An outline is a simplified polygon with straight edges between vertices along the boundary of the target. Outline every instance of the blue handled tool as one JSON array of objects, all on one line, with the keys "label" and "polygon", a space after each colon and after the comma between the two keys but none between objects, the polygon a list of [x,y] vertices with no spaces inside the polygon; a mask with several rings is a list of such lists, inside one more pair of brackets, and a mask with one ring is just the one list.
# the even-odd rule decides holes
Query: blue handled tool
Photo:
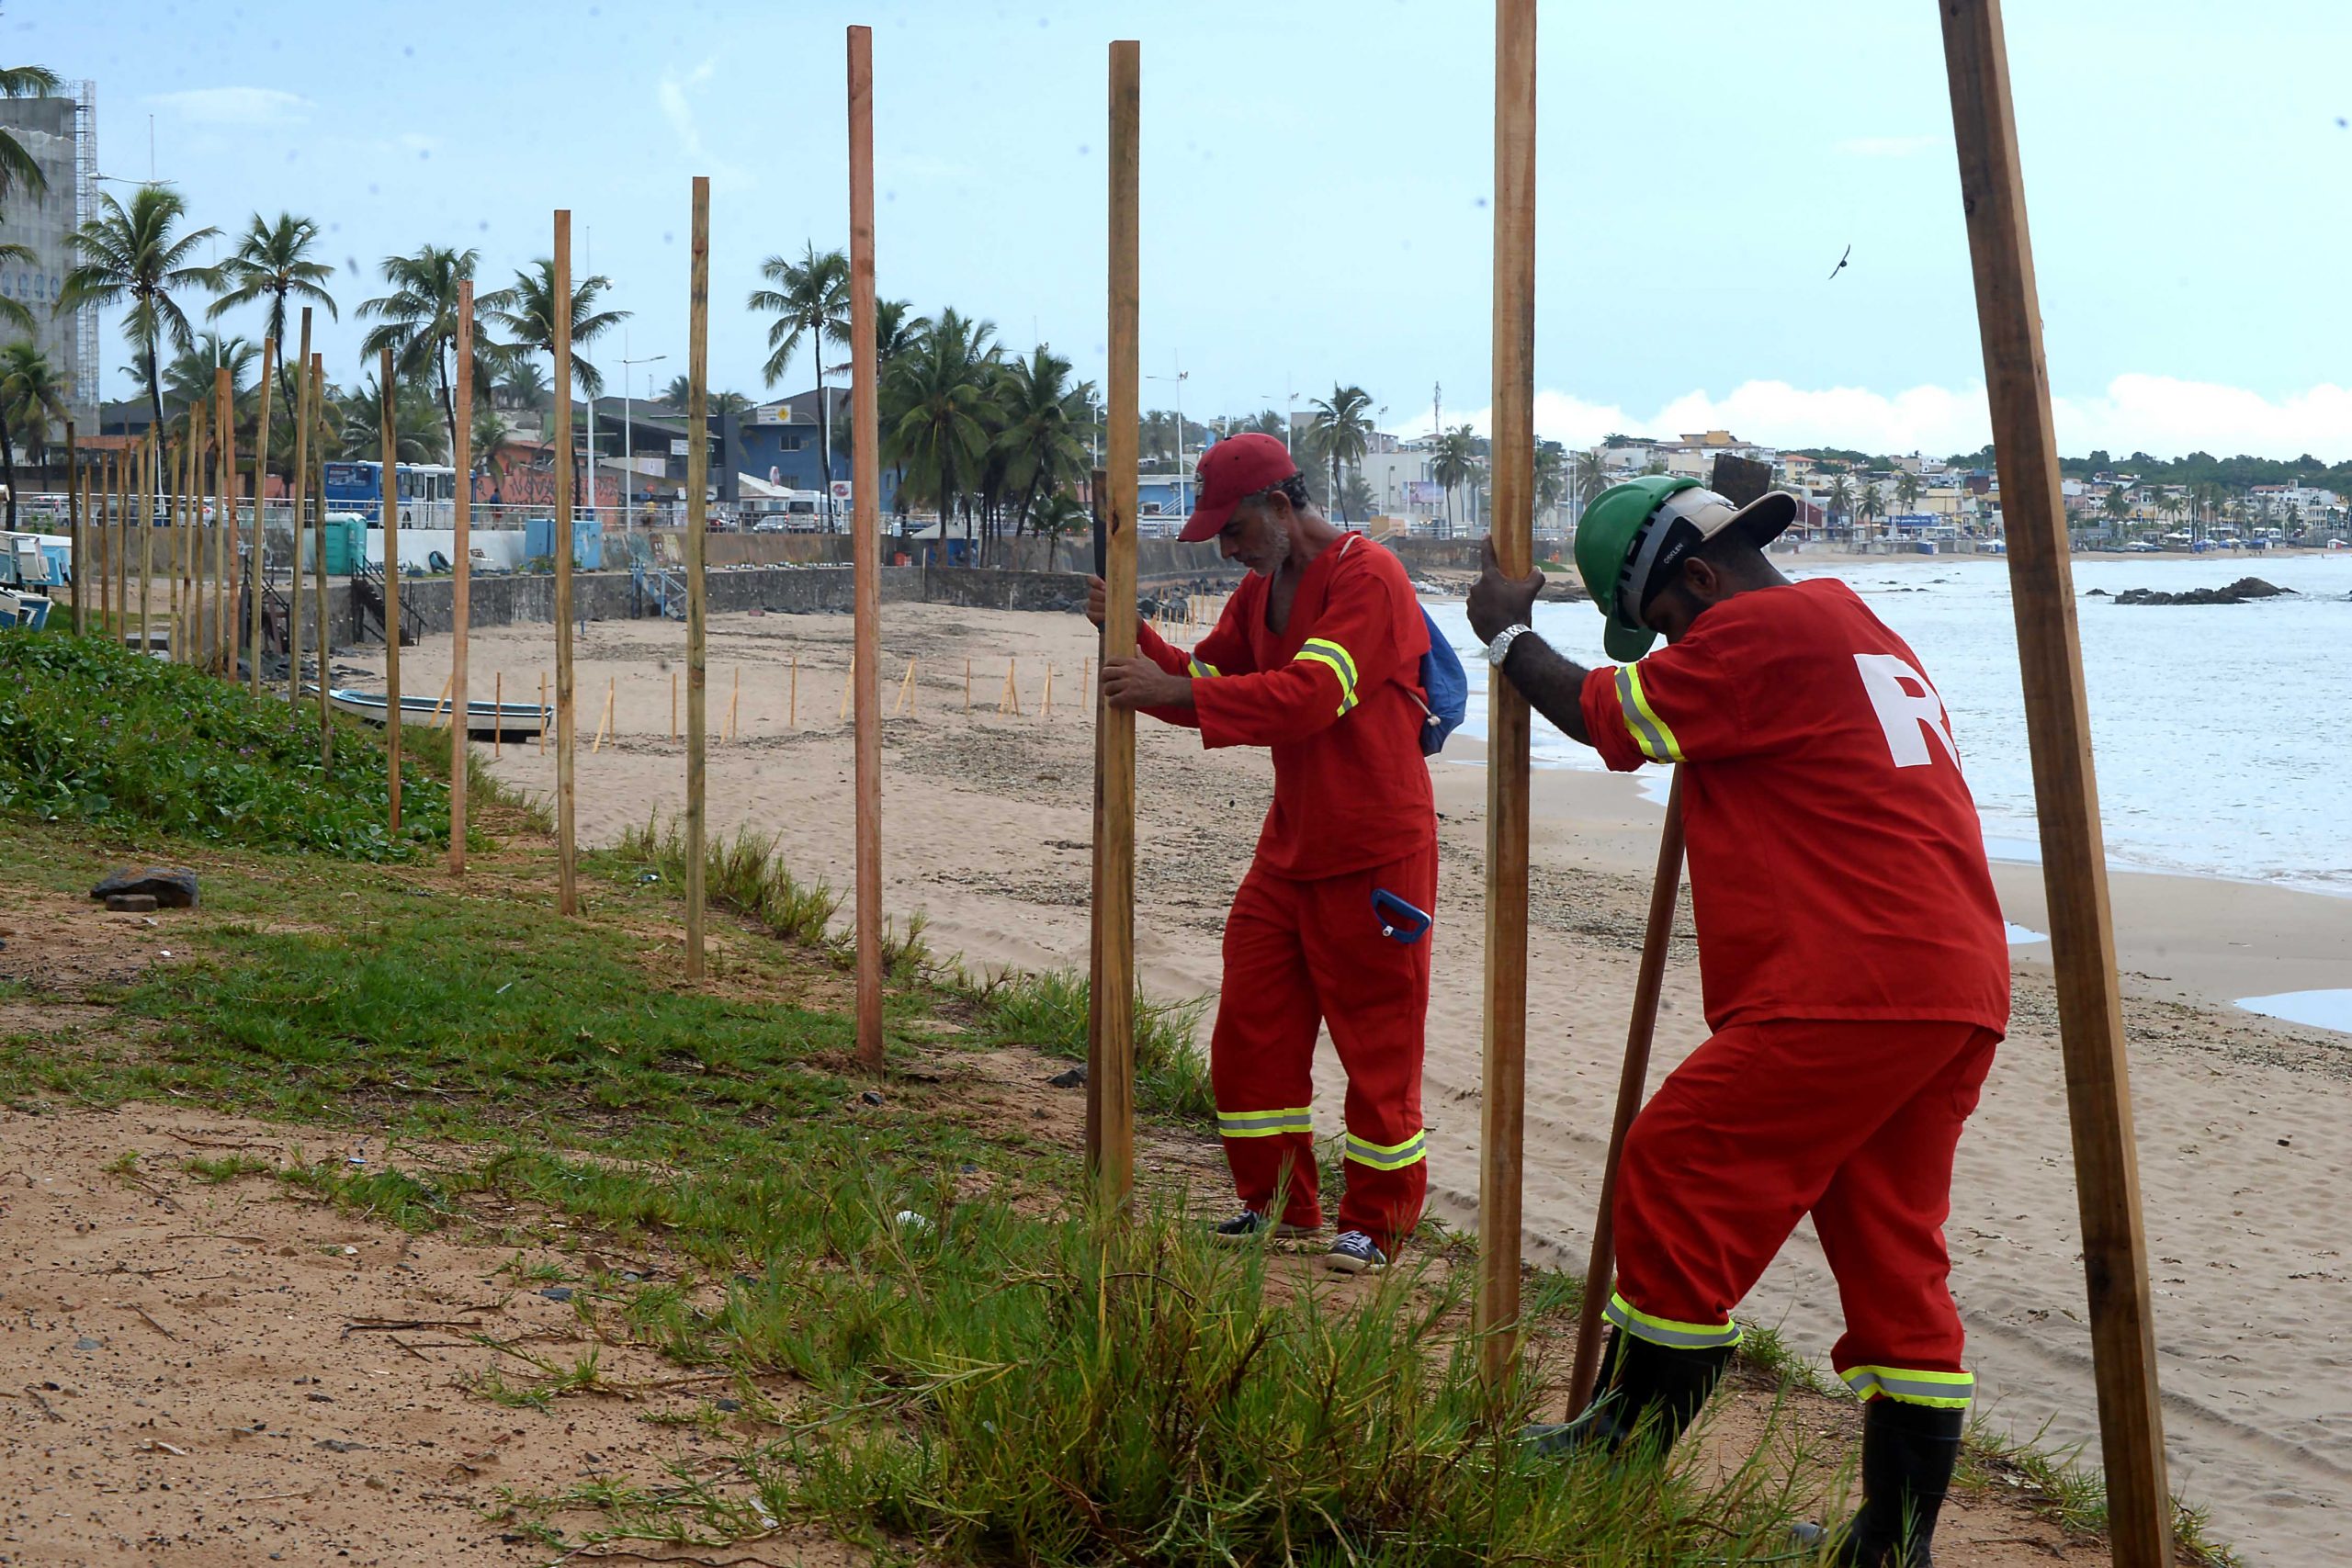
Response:
[{"label": "blue handled tool", "polygon": [[1384,935],[1407,946],[1420,940],[1430,928],[1432,919],[1430,915],[1396,895],[1384,888],[1374,888],[1371,897],[1374,913],[1381,922]]}]

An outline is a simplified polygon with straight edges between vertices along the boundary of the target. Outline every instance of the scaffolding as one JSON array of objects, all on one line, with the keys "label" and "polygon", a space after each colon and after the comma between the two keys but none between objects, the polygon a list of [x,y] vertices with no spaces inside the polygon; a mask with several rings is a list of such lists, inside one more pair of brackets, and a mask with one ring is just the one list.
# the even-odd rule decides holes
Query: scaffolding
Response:
[{"label": "scaffolding", "polygon": [[[74,85],[74,225],[76,231],[97,217],[96,187],[97,182],[95,81],[84,78]],[[74,402],[90,407],[89,429],[96,430],[96,407],[100,402],[99,312],[93,304],[76,310],[74,328],[75,384],[69,395]]]}]

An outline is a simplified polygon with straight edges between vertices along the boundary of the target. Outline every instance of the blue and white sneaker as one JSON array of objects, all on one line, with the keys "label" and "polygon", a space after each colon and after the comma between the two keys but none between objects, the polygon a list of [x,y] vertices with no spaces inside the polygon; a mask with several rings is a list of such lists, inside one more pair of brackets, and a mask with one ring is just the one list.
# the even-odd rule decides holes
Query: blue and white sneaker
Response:
[{"label": "blue and white sneaker", "polygon": [[1255,1210],[1245,1209],[1237,1215],[1211,1227],[1210,1235],[1216,1241],[1230,1244],[1250,1243],[1268,1235],[1278,1240],[1298,1239],[1314,1234],[1311,1228],[1271,1220],[1269,1216]]},{"label": "blue and white sneaker", "polygon": [[1351,1275],[1370,1271],[1380,1271],[1387,1266],[1388,1259],[1368,1234],[1358,1230],[1348,1230],[1340,1233],[1335,1239],[1326,1256],[1326,1266],[1334,1270]]}]

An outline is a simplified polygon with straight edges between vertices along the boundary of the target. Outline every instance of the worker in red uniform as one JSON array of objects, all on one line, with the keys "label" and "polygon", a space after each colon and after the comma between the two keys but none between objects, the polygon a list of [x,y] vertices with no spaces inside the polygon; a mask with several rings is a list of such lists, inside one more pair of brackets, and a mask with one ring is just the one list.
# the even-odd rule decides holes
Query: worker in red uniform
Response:
[{"label": "worker in red uniform", "polygon": [[[1285,445],[1263,434],[1240,434],[1211,445],[1199,462],[1200,499],[1180,537],[1218,540],[1222,555],[1250,570],[1207,636],[1188,652],[1141,627],[1138,656],[1103,663],[1103,699],[1200,731],[1204,746],[1264,746],[1271,750],[1275,794],[1225,928],[1221,998],[1209,1051],[1218,1124],[1243,1211],[1216,1228],[1221,1238],[1311,1235],[1323,1225],[1310,1117],[1312,1059],[1319,1025],[1328,1025],[1347,1077],[1345,1182],[1328,1263],[1346,1273],[1384,1268],[1419,1222],[1427,1185],[1420,1097],[1437,867],[1434,802],[1419,736],[1426,716],[1418,684],[1428,629],[1404,566],[1376,542],[1333,526],[1313,503]],[[1089,615],[1102,619],[1104,584],[1093,580]]]},{"label": "worker in red uniform", "polygon": [[1678,764],[1706,1017],[1713,1032],[1640,1111],[1623,1151],[1614,1205],[1618,1278],[1606,1313],[1615,1327],[1604,1395],[1576,1424],[1535,1429],[1546,1451],[1621,1446],[1646,1423],[1669,1445],[1704,1402],[1741,1336],[1731,1314],[1808,1212],[1837,1280],[1846,1327],[1831,1359],[1866,1404],[1861,1508],[1835,1541],[1832,1562],[1869,1568],[1924,1565],[1973,1393],[1943,1236],[1955,1146],[2008,1021],[2009,960],[1978,819],[1946,712],[1918,658],[1840,581],[1788,581],[1762,552],[1793,516],[1793,498],[1774,492],[1739,509],[1693,479],[1654,475],[1598,496],[1578,527],[1577,567],[1606,620],[1605,648],[1620,665],[1587,671],[1555,651],[1527,626],[1542,576],[1504,577],[1491,551],[1467,612],[1493,665],[1563,732],[1595,748],[1611,769]]}]

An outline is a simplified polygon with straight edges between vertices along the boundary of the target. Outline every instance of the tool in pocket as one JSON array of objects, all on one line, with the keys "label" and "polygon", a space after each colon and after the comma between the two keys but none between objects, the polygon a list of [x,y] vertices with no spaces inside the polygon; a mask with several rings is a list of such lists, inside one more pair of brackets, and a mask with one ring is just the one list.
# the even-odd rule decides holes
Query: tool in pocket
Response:
[{"label": "tool in pocket", "polygon": [[1372,892],[1371,900],[1375,914],[1381,922],[1383,935],[1402,944],[1409,945],[1420,940],[1431,926],[1431,916],[1387,889],[1375,887]]}]

